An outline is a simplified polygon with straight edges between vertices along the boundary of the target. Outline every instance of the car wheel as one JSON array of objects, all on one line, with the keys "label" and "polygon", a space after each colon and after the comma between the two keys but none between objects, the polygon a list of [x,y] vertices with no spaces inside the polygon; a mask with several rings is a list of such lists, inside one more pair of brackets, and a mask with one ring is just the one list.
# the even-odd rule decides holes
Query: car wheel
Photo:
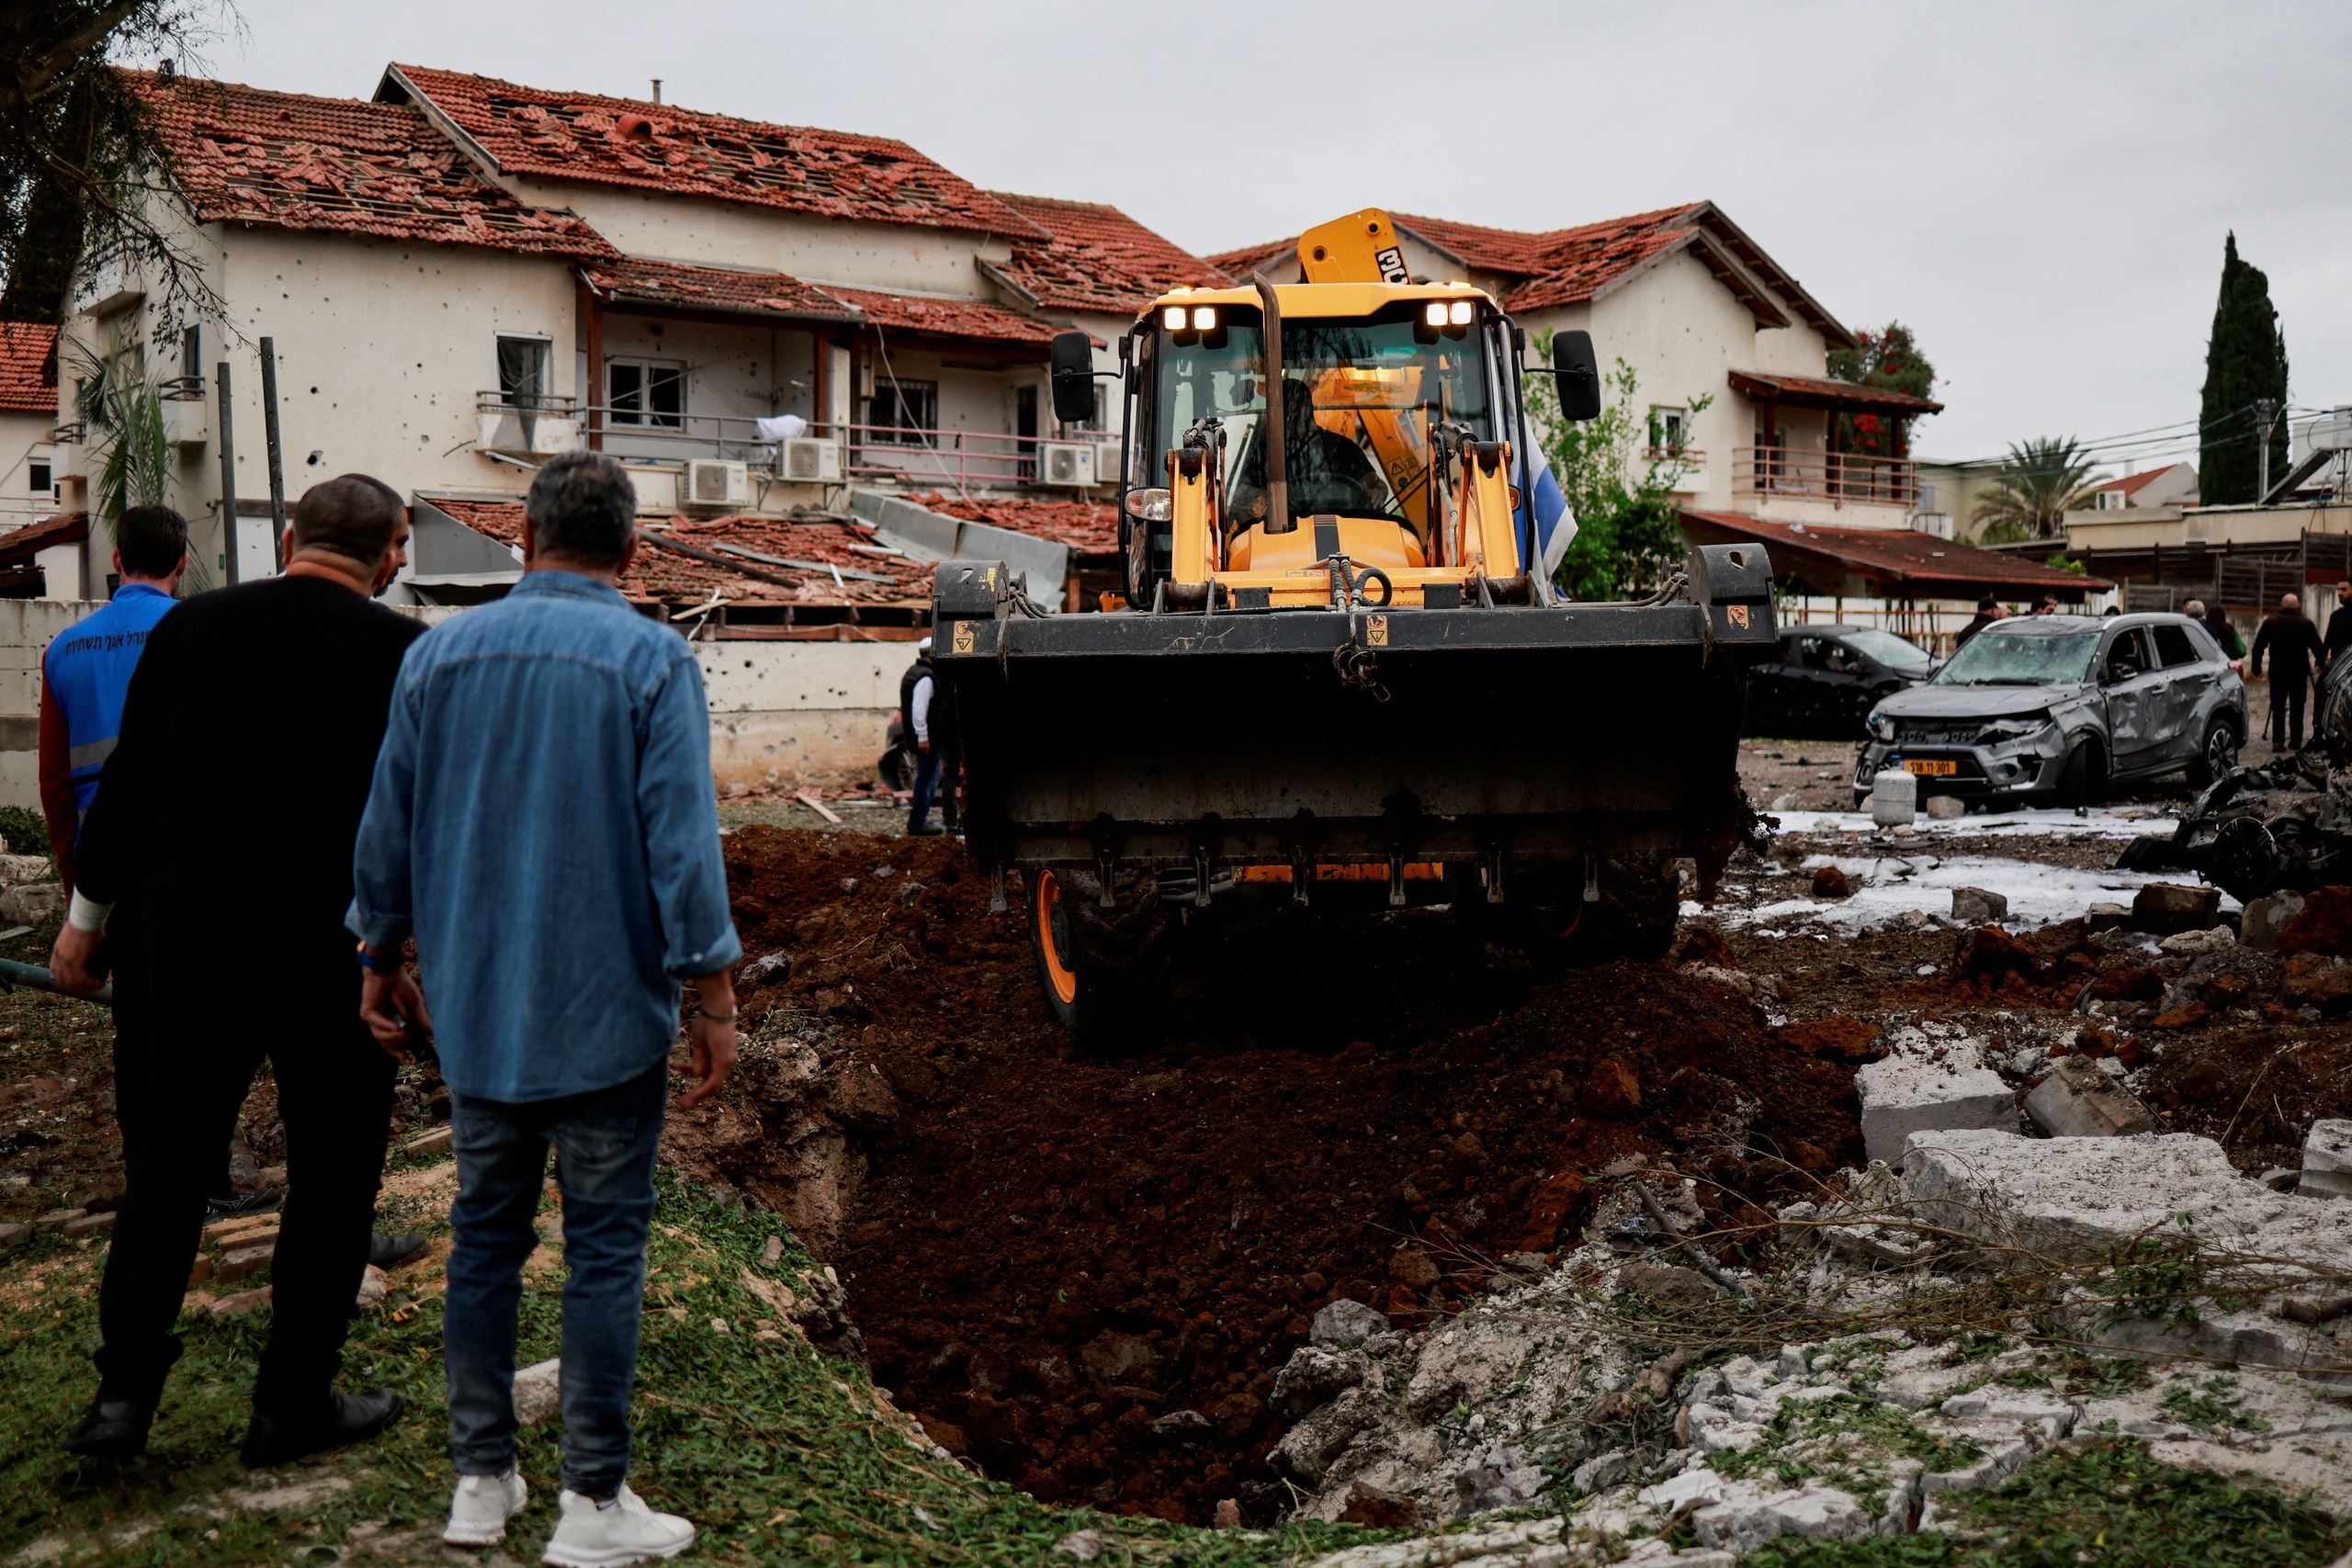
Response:
[{"label": "car wheel", "polygon": [[2199,755],[2187,768],[2187,779],[2193,787],[2204,789],[2236,768],[2241,742],[2234,725],[2227,716],[2216,715],[2209,723]]},{"label": "car wheel", "polygon": [[2068,753],[2060,773],[2056,788],[2057,805],[2068,807],[2080,807],[2097,801],[2104,792],[2106,780],[2103,752],[2096,740],[2085,739],[2075,743]]}]

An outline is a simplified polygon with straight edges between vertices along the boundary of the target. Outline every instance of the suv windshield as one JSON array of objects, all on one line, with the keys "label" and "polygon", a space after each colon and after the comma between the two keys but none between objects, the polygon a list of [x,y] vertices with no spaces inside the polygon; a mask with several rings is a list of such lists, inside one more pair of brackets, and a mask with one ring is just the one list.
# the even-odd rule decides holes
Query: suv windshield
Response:
[{"label": "suv windshield", "polygon": [[1997,627],[1987,629],[1964,645],[1933,678],[1931,683],[1941,685],[2035,685],[2084,682],[2089,678],[2089,666],[2101,635],[2098,629],[2047,635],[2030,633],[2003,633]]},{"label": "suv windshield", "polygon": [[[1419,329],[1412,317],[1418,304],[1367,320],[1287,319],[1283,325],[1287,482],[1293,515],[1325,513],[1385,518],[1426,535],[1428,460],[1433,423],[1460,423],[1480,442],[1497,439],[1483,329],[1452,339]],[[1227,526],[1245,528],[1266,515],[1263,351],[1257,310],[1222,306],[1228,319],[1221,329],[1180,344],[1165,331],[1155,333],[1148,349],[1157,361],[1144,472],[1155,474],[1196,420],[1215,418],[1224,429]]]},{"label": "suv windshield", "polygon": [[1924,674],[1932,661],[1931,656],[1904,637],[1878,628],[1866,628],[1844,635],[1843,640],[1867,656],[1898,672]]}]

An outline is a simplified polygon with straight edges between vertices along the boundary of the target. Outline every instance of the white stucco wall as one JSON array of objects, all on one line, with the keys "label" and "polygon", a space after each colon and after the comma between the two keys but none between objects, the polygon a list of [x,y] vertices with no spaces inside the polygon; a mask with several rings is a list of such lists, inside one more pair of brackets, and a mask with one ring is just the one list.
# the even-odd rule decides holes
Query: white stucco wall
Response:
[{"label": "white stucco wall", "polygon": [[696,647],[712,717],[713,770],[718,786],[837,784],[869,778],[886,742],[888,723],[897,707],[899,680],[915,657],[912,642],[746,641],[703,642]]},{"label": "white stucco wall", "polygon": [[35,461],[55,462],[50,437],[59,420],[54,411],[37,414],[11,412],[0,412],[0,529],[12,528],[55,512],[51,488],[33,489],[29,472]]},{"label": "white stucco wall", "polygon": [[[64,629],[102,606],[96,603],[42,600],[0,600],[0,803],[39,811],[38,731],[41,658],[51,641]],[[47,853],[47,846],[9,844],[9,852]]]}]

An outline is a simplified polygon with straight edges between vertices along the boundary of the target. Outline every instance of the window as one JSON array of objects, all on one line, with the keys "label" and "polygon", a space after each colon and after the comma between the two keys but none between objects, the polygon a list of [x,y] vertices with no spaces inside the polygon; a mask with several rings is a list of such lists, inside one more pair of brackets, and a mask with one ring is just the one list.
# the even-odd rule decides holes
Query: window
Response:
[{"label": "window", "polygon": [[869,400],[867,423],[875,428],[873,440],[905,445],[930,445],[938,425],[939,393],[937,382],[885,377],[876,378],[875,393]]},{"label": "window", "polygon": [[607,399],[614,425],[649,425],[675,429],[682,427],[685,406],[685,367],[683,362],[663,360],[617,359],[606,361]]},{"label": "window", "polygon": [[551,341],[543,337],[500,336],[495,339],[501,402],[510,406],[536,411],[548,406],[551,379]]},{"label": "window", "polygon": [[28,490],[37,494],[49,492],[52,489],[51,468],[50,460],[35,458],[29,461],[28,467]]},{"label": "window", "polygon": [[1648,445],[1653,451],[1663,453],[1680,453],[1687,446],[1689,414],[1686,409],[1679,407],[1652,406],[1648,424]]},{"label": "window", "polygon": [[2108,653],[2105,678],[2109,682],[2127,682],[2147,672],[2150,666],[2146,651],[2138,630],[2127,628],[2118,634]]},{"label": "window", "polygon": [[2158,624],[2153,629],[2157,655],[2163,666],[2167,668],[2195,664],[2202,661],[2201,656],[2192,642],[2185,626],[2176,624]]},{"label": "window", "polygon": [[1106,432],[1106,398],[1104,385],[1098,380],[1092,387],[1092,409],[1087,417],[1078,422],[1062,422],[1062,429],[1068,434],[1100,434]]}]

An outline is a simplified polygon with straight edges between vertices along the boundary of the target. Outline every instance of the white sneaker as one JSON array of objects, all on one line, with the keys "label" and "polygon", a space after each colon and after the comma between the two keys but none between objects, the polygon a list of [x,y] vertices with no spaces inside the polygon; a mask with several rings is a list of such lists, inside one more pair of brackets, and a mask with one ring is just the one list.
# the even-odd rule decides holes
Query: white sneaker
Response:
[{"label": "white sneaker", "polygon": [[490,1546],[503,1541],[508,1521],[524,1509],[527,1501],[527,1487],[518,1472],[511,1472],[503,1476],[470,1474],[461,1476],[453,1494],[448,1522],[441,1535],[445,1543],[456,1546]]},{"label": "white sneaker", "polygon": [[697,1539],[696,1528],[682,1517],[653,1511],[624,1483],[611,1505],[602,1507],[593,1499],[566,1489],[560,1493],[560,1520],[543,1555],[543,1562],[562,1568],[611,1568],[649,1560],[672,1558],[688,1550]]}]

